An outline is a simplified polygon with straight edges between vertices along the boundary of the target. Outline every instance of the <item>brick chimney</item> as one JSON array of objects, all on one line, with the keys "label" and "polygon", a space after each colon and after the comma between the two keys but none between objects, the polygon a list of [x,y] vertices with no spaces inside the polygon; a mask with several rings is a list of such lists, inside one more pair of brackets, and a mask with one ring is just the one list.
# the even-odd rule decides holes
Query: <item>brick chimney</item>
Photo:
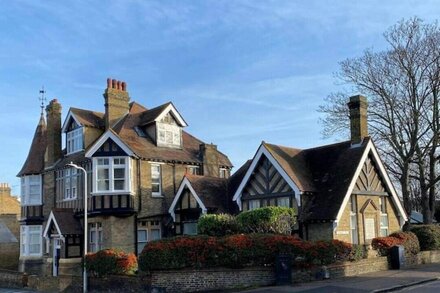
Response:
[{"label": "brick chimney", "polygon": [[105,100],[105,126],[106,130],[109,128],[113,127],[115,123],[121,119],[124,115],[128,113],[129,109],[129,103],[130,99],[127,90],[126,92],[127,87],[125,82],[120,81],[113,79],[107,78],[107,87],[103,95]]},{"label": "brick chimney", "polygon": [[0,183],[0,197],[12,196],[11,195],[11,189],[8,183]]},{"label": "brick chimney", "polygon": [[350,113],[350,122],[351,140],[352,144],[358,144],[362,142],[364,138],[368,136],[367,110],[368,106],[367,98],[361,95],[351,96],[348,105]]},{"label": "brick chimney", "polygon": [[219,177],[219,160],[218,155],[217,146],[213,144],[206,144],[202,143],[199,147],[203,162],[203,175],[206,176]]},{"label": "brick chimney", "polygon": [[45,159],[45,167],[51,167],[56,161],[62,157],[62,144],[61,121],[61,114],[62,108],[60,104],[57,99],[53,99],[46,108],[47,126],[47,147]]}]

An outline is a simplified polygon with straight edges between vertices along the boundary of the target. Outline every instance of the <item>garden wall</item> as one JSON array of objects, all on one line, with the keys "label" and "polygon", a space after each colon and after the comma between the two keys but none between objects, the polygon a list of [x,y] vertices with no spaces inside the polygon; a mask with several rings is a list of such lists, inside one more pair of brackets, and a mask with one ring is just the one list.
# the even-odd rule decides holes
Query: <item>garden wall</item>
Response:
[{"label": "garden wall", "polygon": [[[216,290],[237,289],[247,287],[267,286],[275,284],[275,275],[273,267],[257,267],[255,268],[233,269],[222,268],[193,270],[194,269],[180,270],[154,271],[150,274],[137,277],[111,276],[106,279],[100,279],[90,278],[89,285],[89,290],[106,291],[113,291],[121,288],[126,292],[137,292],[142,291],[147,292],[152,288],[164,288],[168,292],[190,292]],[[28,287],[34,289],[46,291],[61,291],[68,288],[72,291],[81,291],[82,281],[81,277],[66,276],[56,277],[42,277],[6,270],[0,270],[0,287],[19,288]],[[356,262],[348,262],[327,267],[331,279],[385,270],[389,268],[387,257],[377,257],[360,260]],[[292,283],[308,282],[324,278],[323,267],[309,269],[293,269],[292,278]],[[433,263],[440,263],[440,251],[424,251],[413,257],[407,257],[405,263],[409,266]]]}]

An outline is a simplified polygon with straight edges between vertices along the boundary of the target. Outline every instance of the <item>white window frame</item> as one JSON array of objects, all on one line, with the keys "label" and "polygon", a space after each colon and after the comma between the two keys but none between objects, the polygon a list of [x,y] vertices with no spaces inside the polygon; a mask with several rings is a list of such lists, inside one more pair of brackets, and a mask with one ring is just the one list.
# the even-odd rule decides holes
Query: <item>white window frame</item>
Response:
[{"label": "white window frame", "polygon": [[[138,255],[140,254],[145,246],[148,242],[149,240],[148,229],[146,228],[138,228],[137,233],[137,245]],[[139,233],[140,232],[145,232],[145,240],[140,240]],[[139,249],[139,246],[142,245],[142,249]]]},{"label": "white window frame", "polygon": [[[41,205],[42,203],[42,176],[40,175],[27,175],[29,176],[25,176],[21,177],[21,205],[23,206],[34,205]],[[37,198],[31,200],[31,195],[32,186],[33,186],[40,192],[37,194],[32,194]]]},{"label": "white window frame", "polygon": [[78,196],[78,182],[79,182],[78,178],[80,174],[77,170],[76,168],[67,168],[62,171],[63,173],[62,181],[63,183],[62,189],[63,187],[63,200],[65,201],[76,200]]},{"label": "white window frame", "polygon": [[66,133],[66,149],[67,155],[75,153],[83,150],[84,149],[83,138],[83,127],[80,127],[67,132]]},{"label": "white window frame", "polygon": [[[97,252],[103,249],[103,234],[102,223],[100,222],[96,222],[94,223],[89,223],[89,244],[88,242],[89,248],[89,252]],[[95,233],[95,238],[94,240],[91,233]]]},{"label": "white window frame", "polygon": [[[42,256],[43,250],[43,239],[42,234],[43,228],[42,230],[42,225],[21,225],[20,228],[20,256]],[[37,245],[39,246],[39,250],[40,251],[31,253],[30,251],[30,247],[31,245],[30,240],[32,239],[31,235],[38,235],[38,243],[32,245]],[[32,229],[30,228],[38,228],[37,230],[31,231]]]},{"label": "white window frame", "polygon": [[[152,196],[155,197],[162,197],[162,164],[156,164],[152,163],[151,166],[151,184]],[[155,167],[159,168],[158,176],[159,182],[157,183],[153,183],[153,168],[157,168]],[[153,185],[158,185],[159,187],[159,191],[155,192],[153,192]],[[154,175],[158,174],[155,171]]]},{"label": "white window frame", "polygon": [[[172,124],[157,122],[157,145],[160,146],[179,148],[181,147],[182,143],[182,132],[181,127]],[[168,141],[167,138],[170,138],[171,136],[171,141]]]},{"label": "white window frame", "polygon": [[[386,198],[384,197],[379,197],[380,213],[380,230],[379,232],[381,237],[384,237],[389,235],[389,222],[388,213],[386,212],[384,214],[383,209],[384,208],[387,212],[386,207]],[[383,225],[382,220],[384,218],[386,218],[386,225]],[[383,230],[387,232],[383,233],[382,232]],[[384,201],[385,199],[385,203]]]},{"label": "white window frame", "polygon": [[[351,195],[350,202],[350,228],[351,238],[352,244],[359,244],[359,237],[357,217],[357,204],[355,195]],[[353,221],[354,219],[354,223],[353,225]]]},{"label": "white window frame", "polygon": [[[126,156],[120,156],[116,157],[93,157],[93,194],[101,194],[118,193],[116,194],[132,193],[132,184],[130,179],[131,167],[131,161],[130,157]],[[98,190],[98,169],[109,169],[109,190]],[[115,169],[124,167],[124,189],[115,189]],[[98,160],[102,160],[108,159],[108,165],[98,165]],[[115,161],[120,159],[125,159],[125,164],[116,164]]]},{"label": "white window frame", "polygon": [[187,166],[187,173],[193,175],[199,175],[200,173],[199,174],[200,169],[199,166]]},{"label": "white window frame", "polygon": [[227,178],[228,172],[227,170],[229,169],[225,168],[219,168],[219,177],[222,178]]}]

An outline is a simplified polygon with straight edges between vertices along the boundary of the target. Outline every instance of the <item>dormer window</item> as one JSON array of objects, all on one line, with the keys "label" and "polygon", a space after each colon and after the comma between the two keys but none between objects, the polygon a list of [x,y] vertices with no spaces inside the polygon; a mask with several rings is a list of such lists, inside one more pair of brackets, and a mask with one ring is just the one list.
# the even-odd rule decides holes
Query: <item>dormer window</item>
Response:
[{"label": "dormer window", "polygon": [[163,117],[157,124],[157,145],[160,146],[179,148],[181,147],[181,127],[179,127],[172,115],[169,113]]},{"label": "dormer window", "polygon": [[69,154],[77,152],[83,150],[83,128],[78,125],[75,121],[73,121],[70,126],[67,132],[66,133],[66,144],[67,154]]}]

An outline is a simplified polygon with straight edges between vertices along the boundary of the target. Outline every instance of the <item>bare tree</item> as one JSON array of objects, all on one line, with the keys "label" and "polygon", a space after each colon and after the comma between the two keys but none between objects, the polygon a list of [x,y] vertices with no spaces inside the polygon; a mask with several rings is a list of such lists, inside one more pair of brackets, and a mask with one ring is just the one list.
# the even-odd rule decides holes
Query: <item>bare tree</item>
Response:
[{"label": "bare tree", "polygon": [[430,198],[436,194],[435,188],[440,179],[436,165],[440,159],[437,151],[439,140],[438,102],[439,82],[439,57],[440,31],[437,23],[425,24],[418,17],[407,20],[403,20],[390,28],[383,34],[390,48],[377,53],[368,48],[361,57],[343,60],[340,64],[340,70],[336,75],[337,80],[350,87],[343,92],[330,94],[323,105],[318,110],[326,115],[323,121],[325,136],[330,136],[348,129],[348,111],[346,105],[347,96],[345,91],[357,91],[367,96],[369,101],[369,124],[370,132],[385,160],[387,168],[398,184],[402,194],[405,209],[409,215],[411,211],[411,180],[417,180],[420,192],[425,221],[431,222],[435,204]]}]

